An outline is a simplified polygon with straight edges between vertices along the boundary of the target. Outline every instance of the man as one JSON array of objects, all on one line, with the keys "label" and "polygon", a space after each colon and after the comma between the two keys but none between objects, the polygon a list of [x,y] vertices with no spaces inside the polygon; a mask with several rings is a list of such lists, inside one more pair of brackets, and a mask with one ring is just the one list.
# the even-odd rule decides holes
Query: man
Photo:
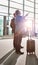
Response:
[{"label": "man", "polygon": [[15,13],[16,14],[15,21],[15,35],[14,33],[15,36],[14,37],[15,41],[14,39],[16,46],[16,52],[22,54],[24,54],[24,52],[21,52],[20,49],[24,47],[21,46],[22,37],[22,33],[24,33],[24,27],[25,17],[28,16],[28,12],[25,16],[21,16],[21,12],[18,10],[16,10]]},{"label": "man", "polygon": [[[12,29],[12,32],[14,32],[14,39],[13,44],[15,49],[17,53],[23,54],[24,53],[20,51],[20,48],[24,48],[21,46],[22,35],[18,33],[17,28],[20,29],[18,28],[21,26],[17,27],[18,25],[18,21],[21,22],[18,20],[17,22],[17,19],[20,18],[16,16],[20,15],[20,11],[19,10],[15,10],[17,11],[13,14],[14,16],[13,20],[12,18],[11,21],[10,25]],[[19,31],[20,31],[21,30],[19,30]]]},{"label": "man", "polygon": [[[14,46],[16,50],[17,53],[23,54],[25,52],[21,52],[20,49],[24,47],[21,46],[22,34],[20,34],[24,31],[21,29],[23,29],[22,25],[23,27],[23,20],[24,20],[22,15],[21,17],[21,14],[19,10],[16,10],[15,15],[15,19],[14,17],[15,21],[14,19],[15,26],[14,31]],[[26,14],[26,16],[27,16],[27,15]]]},{"label": "man", "polygon": [[19,26],[20,28],[20,26],[18,22],[21,22],[19,16],[20,18],[20,14],[21,14],[19,10],[16,10],[15,15],[16,13],[15,24],[15,29],[14,38],[14,42],[15,48],[17,53],[23,54],[24,53],[19,50],[24,47],[21,46],[21,44],[22,36],[20,32],[19,34],[20,30]]}]

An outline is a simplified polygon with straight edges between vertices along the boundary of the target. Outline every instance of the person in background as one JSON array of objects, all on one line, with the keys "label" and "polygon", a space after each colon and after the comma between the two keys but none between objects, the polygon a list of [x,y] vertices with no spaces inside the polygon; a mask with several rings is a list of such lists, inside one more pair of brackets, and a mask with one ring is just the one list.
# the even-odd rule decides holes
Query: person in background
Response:
[{"label": "person in background", "polygon": [[12,33],[16,32],[15,31],[15,21],[14,23],[15,19],[15,13],[13,14],[14,16],[11,20],[11,21],[10,25],[12,29]]},{"label": "person in background", "polygon": [[11,20],[10,26],[12,29],[12,33],[14,33],[14,41],[13,42],[14,48],[16,48],[15,39],[15,17],[16,17],[14,12],[13,16],[14,16]]}]

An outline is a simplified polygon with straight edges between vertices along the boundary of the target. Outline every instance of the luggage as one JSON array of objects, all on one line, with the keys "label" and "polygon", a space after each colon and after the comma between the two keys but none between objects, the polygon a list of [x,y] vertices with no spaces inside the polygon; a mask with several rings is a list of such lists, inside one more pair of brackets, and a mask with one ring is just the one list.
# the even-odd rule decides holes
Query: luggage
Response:
[{"label": "luggage", "polygon": [[28,52],[31,53],[32,52],[33,53],[34,52],[35,54],[35,40],[30,39],[30,41],[28,38],[27,43],[27,54]]}]

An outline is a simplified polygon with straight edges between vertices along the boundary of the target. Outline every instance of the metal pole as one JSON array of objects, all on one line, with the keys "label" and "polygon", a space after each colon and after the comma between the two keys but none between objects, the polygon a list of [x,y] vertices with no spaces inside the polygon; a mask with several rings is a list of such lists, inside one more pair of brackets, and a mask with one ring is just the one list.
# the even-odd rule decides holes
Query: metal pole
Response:
[{"label": "metal pole", "polygon": [[8,27],[7,28],[7,34],[9,34],[9,22],[10,10],[10,0],[8,0],[8,19],[7,23]]},{"label": "metal pole", "polygon": [[9,19],[10,11],[9,13],[10,9],[10,0],[8,0],[8,21],[9,23]]},{"label": "metal pole", "polygon": [[24,0],[23,1],[23,17],[24,15]]}]

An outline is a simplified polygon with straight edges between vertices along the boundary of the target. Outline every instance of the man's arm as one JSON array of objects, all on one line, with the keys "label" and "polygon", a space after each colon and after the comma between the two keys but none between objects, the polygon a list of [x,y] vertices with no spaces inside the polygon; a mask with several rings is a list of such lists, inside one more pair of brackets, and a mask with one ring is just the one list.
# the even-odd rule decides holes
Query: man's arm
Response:
[{"label": "man's arm", "polygon": [[11,19],[11,23],[10,24],[11,28],[13,28],[15,24],[14,21],[14,19]]},{"label": "man's arm", "polygon": [[29,13],[27,13],[24,17],[24,18],[28,16]]}]

